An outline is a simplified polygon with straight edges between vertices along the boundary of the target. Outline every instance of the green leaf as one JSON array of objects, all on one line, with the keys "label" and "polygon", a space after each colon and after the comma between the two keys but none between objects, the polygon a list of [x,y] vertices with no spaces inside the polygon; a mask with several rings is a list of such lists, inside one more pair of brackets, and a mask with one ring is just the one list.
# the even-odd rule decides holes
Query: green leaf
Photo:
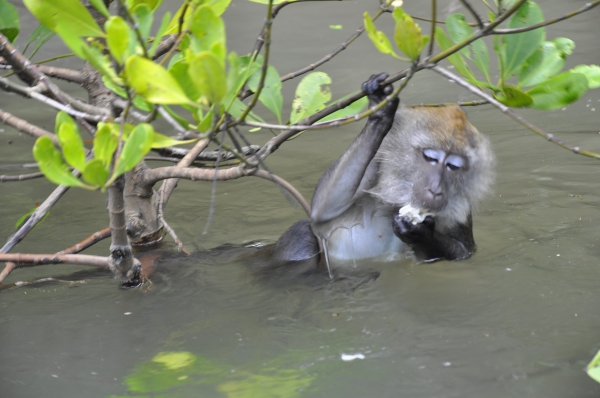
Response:
[{"label": "green leaf", "polygon": [[155,132],[154,131],[153,139],[151,144],[151,148],[163,148],[171,146],[187,144],[193,143],[198,141],[198,139],[182,140],[178,140],[168,136]]},{"label": "green leaf", "polygon": [[[478,39],[470,44],[469,46],[462,49],[461,53],[468,58],[472,60],[475,65],[485,76],[486,80],[490,81],[489,74],[489,56],[486,44],[482,39]],[[450,37],[453,41],[456,44],[470,37],[473,33],[473,29],[468,24],[462,14],[451,14],[446,20],[446,24]]]},{"label": "green leaf", "polygon": [[[229,67],[227,73],[227,84],[228,94],[233,90],[235,90],[237,86],[237,82],[240,70],[240,63],[236,53],[235,52],[231,52],[228,57],[228,63]],[[233,95],[237,95],[236,91]]]},{"label": "green leaf", "polygon": [[329,28],[333,30],[342,30],[343,28],[343,26],[341,25],[329,25]]},{"label": "green leaf", "polygon": [[[535,52],[540,44],[544,41],[545,35],[545,28],[538,29],[515,34],[503,35],[502,42],[506,45],[505,50],[505,68],[502,72],[502,80],[506,80],[512,76],[519,74],[523,63],[526,60]],[[540,8],[537,4],[531,1],[526,1],[511,18],[508,24],[509,29],[524,27],[536,24],[545,21]]]},{"label": "green leaf", "polygon": [[525,107],[530,105],[533,101],[532,97],[528,94],[522,91],[519,87],[511,85],[506,84],[502,86],[502,92],[494,95],[497,100],[510,107]]},{"label": "green leaf", "polygon": [[105,167],[108,167],[112,160],[113,155],[117,148],[118,144],[118,132],[113,130],[113,125],[100,122],[98,125],[98,129],[94,137],[93,146],[93,152],[95,159],[100,160]]},{"label": "green leaf", "polygon": [[54,146],[52,140],[48,137],[44,136],[37,139],[33,149],[33,155],[38,164],[40,171],[43,172],[47,179],[54,183],[59,185],[84,187],[85,184],[74,176],[73,176],[64,162],[60,153]]},{"label": "green leaf", "polygon": [[[201,109],[198,109],[198,113],[197,114],[199,122],[197,126],[198,131],[202,132],[206,132],[207,131],[212,127],[212,123],[214,116],[214,106],[210,108],[210,110],[204,115],[203,116]],[[237,116],[231,114],[235,117],[239,117],[239,115]],[[238,113],[241,115],[242,112]]]},{"label": "green leaf", "polygon": [[331,84],[331,79],[325,72],[313,72],[304,77],[298,85],[296,89],[295,98],[292,105],[291,120],[291,125],[315,113],[324,108],[326,103],[331,100],[331,93],[328,85]]},{"label": "green leaf", "polygon": [[32,52],[30,59],[39,49],[39,48],[55,35],[55,33],[45,26],[40,24],[34,31],[31,35],[23,51],[23,55],[31,43],[36,43]]},{"label": "green leaf", "polygon": [[[191,40],[191,45],[194,52],[197,53],[204,51],[211,51],[214,44],[221,43],[224,51],[225,45],[225,27],[222,19],[215,14],[211,7],[207,5],[204,5],[197,8],[190,22],[190,29],[192,33]],[[220,62],[224,62],[224,58],[219,57]]]},{"label": "green leaf", "polygon": [[123,85],[124,83],[113,68],[110,60],[107,55],[103,54],[101,50],[93,46],[84,45],[80,47],[83,55],[82,58],[86,60],[99,72],[105,77],[111,81],[118,85]]},{"label": "green leaf", "polygon": [[204,0],[200,3],[209,5],[217,16],[219,16],[223,14],[223,13],[229,5],[231,1],[232,0]]},{"label": "green leaf", "polygon": [[63,123],[60,127],[58,133],[58,140],[60,144],[64,158],[70,166],[81,171],[85,168],[85,149],[81,138],[76,127],[68,123]]},{"label": "green leaf", "polygon": [[[233,101],[229,108],[229,113],[235,118],[239,118],[247,107],[240,99],[236,97]],[[248,115],[248,119],[256,122],[265,123],[265,121],[258,115],[251,111]],[[200,131],[206,131],[206,129]]]},{"label": "green leaf", "polygon": [[579,65],[569,71],[583,74],[587,77],[588,81],[588,88],[593,89],[600,87],[600,66],[596,65]]},{"label": "green leaf", "polygon": [[154,38],[154,40],[150,49],[148,53],[150,57],[153,57],[160,43],[171,17],[171,13],[170,12],[166,12],[163,17],[161,24]]},{"label": "green leaf", "polygon": [[[281,122],[283,99],[281,92],[282,85],[279,74],[273,66],[268,66],[264,84],[259,96],[259,101],[272,112],[276,115],[277,118],[280,124]],[[262,70],[259,70],[251,76],[247,83],[249,89],[255,92],[257,91]]]},{"label": "green leaf", "polygon": [[123,64],[129,45],[130,31],[131,29],[127,23],[119,16],[113,16],[106,21],[105,28],[107,35],[107,44],[110,52],[115,59],[119,64]]},{"label": "green leaf", "polygon": [[219,103],[227,93],[227,80],[225,71],[222,64],[215,55],[207,51],[203,51],[195,56],[191,61],[189,67],[189,71],[190,75],[194,76],[196,85],[201,95],[207,99],[211,103]]},{"label": "green leaf", "polygon": [[429,40],[429,37],[421,35],[421,27],[413,21],[412,17],[404,12],[401,7],[396,7],[393,12],[393,15],[396,22],[394,33],[394,39],[399,49],[412,60],[416,60]]},{"label": "green leaf", "polygon": [[59,111],[56,116],[55,121],[55,133],[59,132],[62,125],[66,123],[72,125],[72,127],[76,130],[78,129],[76,122],[72,119],[70,115],[63,111]]},{"label": "green leaf", "polygon": [[7,37],[10,42],[14,42],[20,30],[19,16],[17,11],[14,5],[10,4],[7,0],[0,0],[0,32]]},{"label": "green leaf", "polygon": [[180,61],[176,62],[170,67],[169,72],[177,81],[179,85],[183,90],[187,96],[189,98],[194,101],[198,100],[200,93],[196,85],[189,72],[189,65],[185,59],[181,59]]},{"label": "green leaf", "polygon": [[586,367],[586,371],[591,378],[600,383],[600,350]]},{"label": "green leaf", "polygon": [[190,5],[184,1],[183,3],[173,16],[173,17],[168,25],[164,34],[166,35],[170,34],[174,34],[178,32],[180,20],[184,10],[186,12],[183,19],[182,31],[188,23],[190,18],[192,17],[191,7],[187,6]]},{"label": "green leaf", "polygon": [[532,98],[534,102],[529,106],[534,109],[546,110],[557,109],[566,106],[580,98],[588,90],[588,79],[583,73],[565,72],[535,86],[527,92]]},{"label": "green leaf", "polygon": [[[562,70],[565,64],[567,54],[559,49],[557,45],[553,42],[543,42],[538,48],[524,63],[519,76],[519,85],[523,87],[533,86],[545,81],[554,76]],[[560,48],[568,48],[564,46]]]},{"label": "green leaf", "polygon": [[153,11],[157,8],[162,4],[163,0],[127,0],[126,4],[127,4],[128,8],[131,10],[137,6],[137,5],[142,4],[146,5],[149,9]]},{"label": "green leaf", "polygon": [[107,181],[109,177],[109,172],[105,167],[100,159],[92,159],[85,167],[82,172],[82,178],[89,184],[96,187],[103,187]]},{"label": "green leaf", "polygon": [[147,59],[137,56],[132,56],[126,61],[125,71],[129,85],[133,88],[150,103],[165,104],[192,104],[173,76],[161,66]]},{"label": "green leaf", "polygon": [[[265,4],[265,5],[269,4],[269,0],[249,0],[249,1],[261,4]],[[279,4],[285,1],[286,0],[273,0],[272,4],[275,5]],[[293,0],[289,2],[293,2],[295,0]]]},{"label": "green leaf", "polygon": [[[457,71],[468,79],[472,83],[476,82],[476,78],[461,54],[458,51],[447,58],[450,63],[455,67]],[[448,49],[454,45],[445,33],[441,27],[436,27],[435,39],[439,47],[444,51]]]},{"label": "green leaf", "polygon": [[557,46],[558,50],[565,54],[566,55],[571,55],[575,47],[575,44],[572,39],[559,37],[551,41]]},{"label": "green leaf", "polygon": [[[464,15],[456,13],[449,15],[446,19],[446,26],[448,34],[451,39],[455,44],[460,42],[464,40],[468,37],[473,33],[473,29],[469,26],[465,19]],[[468,47],[464,47],[459,51],[467,58],[471,59],[470,47],[466,46]]]},{"label": "green leaf", "polygon": [[129,136],[122,150],[111,182],[117,177],[128,171],[133,169],[151,149],[154,136],[154,131],[151,125],[146,123],[141,123],[135,127]]},{"label": "green leaf", "polygon": [[110,17],[110,14],[103,0],[89,0],[91,5],[99,12],[105,17],[108,18]]},{"label": "green leaf", "polygon": [[65,26],[68,31],[78,36],[104,37],[104,33],[87,10],[79,0],[23,0],[24,4],[35,17],[44,25],[57,33],[57,26]]},{"label": "green leaf", "polygon": [[374,25],[373,21],[368,12],[365,12],[363,18],[364,26],[368,36],[378,50],[382,53],[391,55],[397,57],[392,47],[390,42],[385,33],[377,30]]},{"label": "green leaf", "polygon": [[190,122],[186,119],[182,117],[171,109],[169,106],[163,105],[163,107],[168,114],[181,126],[185,129],[189,129],[190,127]]},{"label": "green leaf", "polygon": [[320,122],[323,122],[336,119],[345,117],[360,113],[368,103],[367,97],[362,97],[362,98],[354,102],[348,106],[333,113],[320,120]]},{"label": "green leaf", "polygon": [[[259,56],[253,63],[251,59],[248,55],[242,56],[237,58],[238,68],[238,72],[234,79],[234,72],[235,66],[231,63],[234,62],[230,54],[229,64],[230,68],[227,79],[228,79],[228,92],[226,97],[223,102],[229,108],[236,96],[248,79],[251,76],[259,70],[262,62],[262,57]],[[234,83],[230,82],[234,80]]]},{"label": "green leaf", "polygon": [[153,15],[151,9],[147,4],[142,3],[135,6],[132,11],[132,15],[138,27],[138,29],[143,39],[144,43],[148,40],[150,34],[150,30],[152,26],[153,19]]}]

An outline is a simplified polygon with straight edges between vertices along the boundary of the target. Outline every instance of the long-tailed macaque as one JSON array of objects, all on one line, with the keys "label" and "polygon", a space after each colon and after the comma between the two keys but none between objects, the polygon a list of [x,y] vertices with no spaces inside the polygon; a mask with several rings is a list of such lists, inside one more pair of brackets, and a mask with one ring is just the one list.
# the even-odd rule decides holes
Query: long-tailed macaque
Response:
[{"label": "long-tailed macaque", "polygon": [[[366,258],[411,250],[418,261],[455,260],[471,257],[475,250],[471,215],[472,209],[488,190],[493,179],[494,157],[487,139],[468,122],[464,113],[458,106],[434,107],[398,108],[399,100],[395,98],[369,117],[366,126],[340,158],[330,166],[318,182],[312,201],[311,219],[297,222],[283,234],[275,245],[273,253],[277,261],[323,260],[329,268],[329,261]],[[392,86],[382,84],[388,75],[373,75],[363,86],[363,91],[368,94],[371,107],[376,105],[392,92]]]}]

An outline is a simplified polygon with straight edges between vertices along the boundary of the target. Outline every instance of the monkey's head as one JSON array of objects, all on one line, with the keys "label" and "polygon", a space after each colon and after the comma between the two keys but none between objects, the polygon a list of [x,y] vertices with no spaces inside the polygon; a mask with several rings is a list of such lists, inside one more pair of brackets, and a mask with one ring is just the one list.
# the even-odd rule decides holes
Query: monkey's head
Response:
[{"label": "monkey's head", "polygon": [[487,139],[472,125],[468,122],[464,113],[457,105],[441,107],[431,107],[399,108],[393,127],[384,140],[377,155],[380,166],[378,183],[370,192],[389,205],[399,207],[409,204],[436,213],[436,217],[442,226],[466,221],[471,210],[488,191],[494,178],[495,159]]}]

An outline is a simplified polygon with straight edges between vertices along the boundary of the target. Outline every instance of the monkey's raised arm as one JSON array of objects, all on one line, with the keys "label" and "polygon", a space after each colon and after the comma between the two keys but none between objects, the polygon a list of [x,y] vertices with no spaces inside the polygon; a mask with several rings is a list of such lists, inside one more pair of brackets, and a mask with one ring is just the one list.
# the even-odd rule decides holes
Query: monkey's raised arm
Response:
[{"label": "monkey's raised arm", "polygon": [[[311,221],[318,223],[325,222],[337,217],[349,208],[353,203],[355,197],[361,187],[361,182],[376,178],[372,175],[376,172],[375,165],[370,165],[384,138],[391,128],[399,102],[399,98],[395,99],[369,117],[366,126],[340,158],[330,166],[318,182],[312,201]],[[363,84],[362,90],[368,94],[370,108],[375,106],[392,92],[392,85],[381,86],[381,82],[387,78],[387,74],[372,75],[369,80]]]}]

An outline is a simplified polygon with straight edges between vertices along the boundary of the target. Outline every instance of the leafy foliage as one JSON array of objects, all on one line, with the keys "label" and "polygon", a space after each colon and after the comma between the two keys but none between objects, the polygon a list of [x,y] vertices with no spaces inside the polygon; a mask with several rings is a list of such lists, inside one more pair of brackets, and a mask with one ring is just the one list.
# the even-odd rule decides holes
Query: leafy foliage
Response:
[{"label": "leafy foliage", "polygon": [[[467,22],[463,14],[452,14],[447,17],[445,24],[448,34],[440,26],[436,27],[435,36],[436,44],[445,52],[463,45],[461,49],[448,55],[447,59],[468,82],[482,89],[490,89],[497,100],[511,107],[527,107],[535,109],[546,110],[561,108],[581,98],[589,88],[596,88],[600,86],[600,67],[596,65],[580,65],[568,71],[563,71],[567,56],[572,53],[575,45],[569,38],[558,38],[545,42],[545,28],[542,27],[517,33],[494,36],[494,50],[497,56],[497,63],[499,71],[499,81],[494,84],[491,80],[489,51],[483,39],[472,40],[477,33]],[[420,28],[400,7],[395,7],[393,15],[396,22],[394,36],[397,47],[415,63],[428,41],[428,36],[422,36]],[[534,1],[526,1],[509,19],[507,25],[508,29],[524,28],[544,22],[544,18],[540,8]],[[385,33],[377,30],[368,14],[364,15],[365,28],[371,40],[380,52],[399,58],[394,52]],[[483,74],[485,81],[480,81],[469,64],[471,63]],[[490,21],[496,16],[490,13]],[[517,82],[512,81],[514,77],[518,78]]]},{"label": "leafy foliage", "polygon": [[[39,165],[40,169],[49,180],[57,184],[93,189],[105,189],[121,175],[135,167],[152,148],[159,148],[179,144],[190,143],[197,140],[179,141],[155,132],[150,124],[142,123],[135,126],[128,124],[121,125],[116,123],[99,123],[93,143],[93,149],[87,159],[84,145],[75,122],[69,115],[63,112],[58,112],[56,119],[55,127],[62,154],[55,146],[51,139],[47,137],[42,137],[37,140],[33,150],[34,157]],[[72,174],[68,166],[81,171],[84,183]],[[114,159],[121,142],[125,142],[117,159]]]},{"label": "leafy foliage", "polygon": [[10,4],[7,0],[0,0],[0,32],[7,37],[9,41],[14,42],[20,30],[19,16],[17,11],[14,5]]}]

